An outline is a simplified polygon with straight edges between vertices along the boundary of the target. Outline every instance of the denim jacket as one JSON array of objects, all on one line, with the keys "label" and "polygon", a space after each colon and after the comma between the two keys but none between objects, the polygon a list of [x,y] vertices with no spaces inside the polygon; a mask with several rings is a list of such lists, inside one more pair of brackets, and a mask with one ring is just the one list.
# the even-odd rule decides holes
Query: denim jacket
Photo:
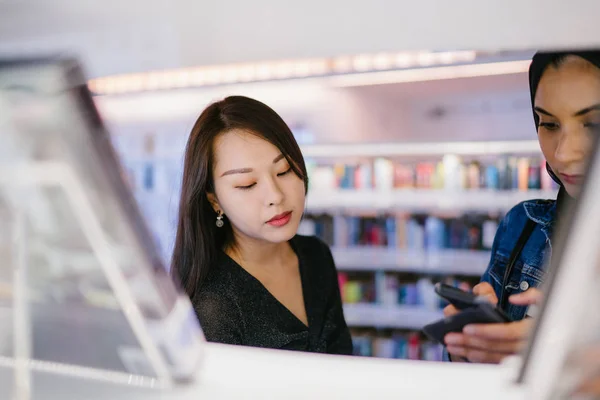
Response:
[{"label": "denim jacket", "polygon": [[[534,221],[536,225],[514,265],[507,284],[508,295],[524,292],[531,287],[537,287],[543,282],[545,275],[545,268],[549,261],[552,253],[551,236],[554,223],[556,218],[557,202],[553,200],[531,200],[520,203],[507,213],[498,228],[492,248],[490,263],[480,281],[490,283],[494,288],[497,298],[501,298],[505,270],[513,250],[525,226],[527,219]],[[527,312],[527,307],[508,304],[505,310],[514,321],[524,319]],[[449,355],[444,347],[443,361],[450,361]]]},{"label": "denim jacket", "polygon": [[[481,280],[492,285],[498,298],[501,298],[505,270],[513,250],[528,218],[536,223],[535,227],[514,265],[507,284],[508,295],[524,292],[531,287],[538,287],[543,281],[545,277],[545,268],[549,261],[552,253],[551,236],[553,227],[556,217],[557,202],[553,200],[530,200],[517,205],[505,216],[498,228],[493,244],[490,263]],[[513,320],[520,320],[524,318],[528,307],[512,305],[508,303],[505,310]]]}]

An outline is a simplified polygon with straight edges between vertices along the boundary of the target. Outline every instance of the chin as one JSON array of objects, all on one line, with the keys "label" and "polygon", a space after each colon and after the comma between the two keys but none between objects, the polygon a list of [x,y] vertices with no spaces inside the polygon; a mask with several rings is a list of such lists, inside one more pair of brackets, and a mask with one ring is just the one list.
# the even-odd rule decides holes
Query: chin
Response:
[{"label": "chin", "polygon": [[270,232],[265,235],[265,240],[274,243],[281,243],[286,242],[292,239],[296,235],[298,228],[299,223],[294,221],[290,221],[286,226],[274,229]]},{"label": "chin", "polygon": [[582,187],[579,185],[572,185],[563,183],[565,190],[570,197],[577,198],[581,191]]}]

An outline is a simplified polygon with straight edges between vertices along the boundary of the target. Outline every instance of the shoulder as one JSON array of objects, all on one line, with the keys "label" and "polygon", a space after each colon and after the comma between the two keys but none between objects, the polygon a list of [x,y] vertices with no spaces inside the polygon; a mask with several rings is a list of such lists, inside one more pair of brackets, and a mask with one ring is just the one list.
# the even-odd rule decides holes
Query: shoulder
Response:
[{"label": "shoulder", "polygon": [[556,202],[555,200],[545,200],[537,199],[524,201],[513,207],[505,216],[502,222],[504,229],[514,227],[519,229],[523,228],[527,220],[531,220],[537,224],[543,226],[550,224],[553,222],[555,216]]},{"label": "shoulder", "polygon": [[329,274],[336,272],[335,263],[329,246],[323,241],[315,236],[310,236],[296,235],[291,242],[300,260],[307,269],[318,271],[319,275],[324,273]]},{"label": "shoulder", "polygon": [[323,241],[315,236],[310,236],[296,235],[291,242],[297,254],[303,261],[308,262],[313,265],[318,264],[322,264],[324,263],[334,265],[333,257],[329,246]]},{"label": "shoulder", "polygon": [[502,221],[498,229],[494,243],[492,255],[492,263],[496,262],[502,264],[508,261],[509,258],[522,235],[525,227],[528,222],[533,223],[533,230],[527,239],[521,252],[520,257],[529,265],[542,265],[545,257],[545,250],[550,239],[550,231],[555,218],[556,205],[556,201],[552,200],[528,200],[518,204],[509,211]]},{"label": "shoulder", "polygon": [[194,307],[199,317],[209,317],[225,312],[230,312],[236,309],[237,307],[233,290],[233,284],[235,277],[232,270],[222,258],[220,257],[213,267],[192,301]]},{"label": "shoulder", "polygon": [[313,251],[317,250],[330,252],[329,246],[322,240],[315,236],[296,235],[292,240],[293,245],[299,250],[304,250]]}]

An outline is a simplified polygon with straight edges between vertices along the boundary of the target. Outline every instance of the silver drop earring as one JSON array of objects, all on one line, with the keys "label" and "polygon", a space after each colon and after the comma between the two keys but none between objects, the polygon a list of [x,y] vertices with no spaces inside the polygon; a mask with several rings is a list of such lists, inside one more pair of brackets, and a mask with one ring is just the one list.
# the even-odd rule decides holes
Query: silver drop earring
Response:
[{"label": "silver drop earring", "polygon": [[224,225],[223,219],[223,215],[222,211],[219,211],[218,214],[216,222],[216,226],[219,228],[223,227]]}]

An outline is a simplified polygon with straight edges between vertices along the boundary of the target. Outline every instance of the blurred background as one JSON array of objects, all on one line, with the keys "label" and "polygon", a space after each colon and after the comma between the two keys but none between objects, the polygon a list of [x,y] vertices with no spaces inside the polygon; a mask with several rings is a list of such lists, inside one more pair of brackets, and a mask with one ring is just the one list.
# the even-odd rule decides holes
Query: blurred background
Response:
[{"label": "blurred background", "polygon": [[[545,173],[533,122],[527,79],[529,61],[536,48],[556,48],[585,45],[585,32],[573,33],[573,27],[595,26],[597,13],[580,11],[594,6],[594,0],[580,2],[577,8],[564,2],[504,1],[501,9],[484,2],[388,1],[305,1],[296,3],[272,1],[171,2],[164,0],[91,2],[0,0],[0,57],[35,57],[58,54],[76,57],[84,64],[97,105],[109,128],[132,189],[168,266],[174,238],[184,147],[190,130],[199,113],[211,102],[233,94],[251,96],[266,103],[282,115],[297,137],[309,166],[310,184],[306,214],[300,233],[315,234],[330,244],[337,264],[346,318],[352,329],[356,355],[378,357],[441,360],[442,347],[426,341],[418,332],[423,325],[440,317],[443,305],[433,293],[432,283],[441,280],[467,288],[475,284],[487,266],[494,233],[503,214],[520,201],[533,198],[555,198],[557,188]],[[530,27],[524,48],[521,33],[516,27]],[[536,26],[552,27],[538,32]]]}]

